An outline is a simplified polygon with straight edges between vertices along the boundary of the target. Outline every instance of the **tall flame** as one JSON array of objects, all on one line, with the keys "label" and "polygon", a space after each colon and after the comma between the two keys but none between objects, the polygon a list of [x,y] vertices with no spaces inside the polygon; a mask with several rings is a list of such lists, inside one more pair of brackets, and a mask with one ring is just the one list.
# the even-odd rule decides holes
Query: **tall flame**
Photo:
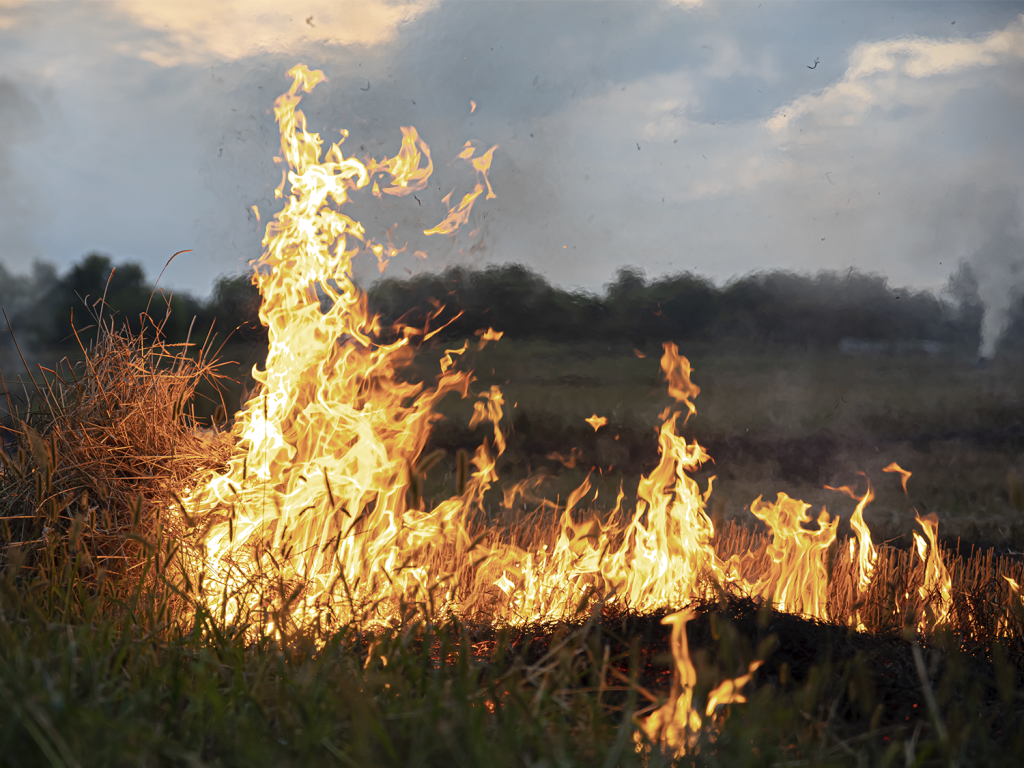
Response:
[{"label": "tall flame", "polygon": [[[351,263],[366,235],[363,226],[340,211],[352,192],[368,186],[372,171],[333,143],[321,161],[322,139],[306,130],[305,116],[297,108],[302,96],[324,78],[301,64],[290,71],[293,86],[274,103],[290,190],[283,208],[267,226],[263,257],[253,265],[262,300],[260,319],[268,328],[269,346],[265,370],[252,372],[261,386],[237,416],[234,427],[236,450],[227,470],[210,478],[182,500],[184,509],[203,517],[207,591],[213,581],[219,594],[211,599],[236,600],[228,615],[266,600],[254,586],[264,574],[277,574],[291,602],[288,618],[307,622],[321,610],[336,610],[337,597],[343,590],[350,599],[375,599],[386,584],[418,591],[424,568],[407,566],[409,560],[425,556],[435,534],[443,538],[453,510],[444,507],[430,512],[408,508],[405,476],[423,449],[431,423],[437,419],[433,405],[448,392],[468,393],[469,373],[444,371],[433,388],[402,381],[395,373],[409,358],[410,329],[396,343],[378,343],[379,324],[367,311],[365,295],[352,283]],[[429,150],[413,129],[405,129],[402,148],[396,157],[372,164],[373,173],[390,173],[394,184],[383,191],[399,195],[418,188],[430,174]],[[471,489],[474,493],[483,481],[476,477]]]}]

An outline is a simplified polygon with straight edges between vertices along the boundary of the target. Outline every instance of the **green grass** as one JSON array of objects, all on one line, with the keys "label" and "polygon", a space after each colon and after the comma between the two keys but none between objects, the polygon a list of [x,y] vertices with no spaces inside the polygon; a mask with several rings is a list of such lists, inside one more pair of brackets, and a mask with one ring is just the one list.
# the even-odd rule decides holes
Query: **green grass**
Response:
[{"label": "green grass", "polygon": [[[227,628],[206,612],[183,622],[159,576],[148,588],[88,596],[67,567],[61,577],[26,585],[6,573],[0,605],[0,750],[4,766],[211,765],[224,766],[659,766],[672,762],[656,748],[637,754],[635,718],[663,700],[668,691],[640,684],[642,674],[667,663],[663,655],[646,653],[638,637],[618,636],[618,620],[583,620],[567,627],[539,631],[534,649],[514,632],[467,626],[451,620],[428,625],[413,614],[391,629],[369,633],[352,626],[328,637],[247,638],[243,627]],[[1017,668],[999,656],[1004,683],[995,695],[972,672],[976,666],[952,639],[940,640],[927,659],[942,658],[942,669],[928,678],[936,709],[885,700],[862,653],[842,661],[823,660],[796,674],[783,664],[773,678],[760,674],[746,704],[734,704],[700,733],[698,753],[678,759],[679,765],[1012,765],[1024,756]],[[703,631],[716,639],[704,642],[691,635],[701,691],[758,655],[794,653],[774,640],[774,613],[762,610],[757,621],[766,639],[757,650],[726,616],[712,611]],[[915,682],[907,699],[924,702],[923,688]],[[152,556],[142,567],[158,570]]]}]

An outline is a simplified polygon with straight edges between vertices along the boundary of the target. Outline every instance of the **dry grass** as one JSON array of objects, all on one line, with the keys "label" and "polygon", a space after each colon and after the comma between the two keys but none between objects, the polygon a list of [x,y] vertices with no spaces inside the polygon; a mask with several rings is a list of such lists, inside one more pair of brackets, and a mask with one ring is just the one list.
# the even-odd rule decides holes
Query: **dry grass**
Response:
[{"label": "dry grass", "polygon": [[161,509],[194,473],[225,461],[231,444],[219,434],[198,429],[190,406],[199,382],[218,383],[218,366],[205,345],[170,345],[159,341],[159,327],[154,327],[155,342],[105,326],[94,346],[82,349],[85,358],[75,365],[65,359],[54,370],[39,366],[25,386],[28,396],[20,408],[4,387],[11,425],[4,427],[12,444],[0,454],[0,534],[3,538],[0,565],[16,564],[26,575],[44,579],[67,562],[100,581],[105,573],[124,576],[142,561],[147,539],[161,523]]}]

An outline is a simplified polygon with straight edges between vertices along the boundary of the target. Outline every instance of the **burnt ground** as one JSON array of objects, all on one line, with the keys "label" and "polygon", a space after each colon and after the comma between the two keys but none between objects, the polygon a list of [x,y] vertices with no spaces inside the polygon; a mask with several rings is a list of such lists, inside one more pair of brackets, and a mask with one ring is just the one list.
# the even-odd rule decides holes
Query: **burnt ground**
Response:
[{"label": "burnt ground", "polygon": [[[914,645],[920,643],[928,682],[944,710],[971,707],[997,734],[1019,719],[1018,705],[1008,706],[1007,692],[1024,688],[1024,639],[1003,640],[997,649],[993,642],[964,644],[959,637],[940,636],[929,639],[896,633],[873,634],[776,611],[752,599],[732,597],[724,600],[693,604],[695,616],[686,626],[690,653],[698,673],[698,690],[706,692],[724,678],[742,674],[751,660],[761,658],[765,662],[756,672],[751,689],[770,686],[776,695],[806,702],[811,698],[828,706],[833,727],[861,733],[870,723],[873,728],[897,728],[929,718],[923,684],[914,659]],[[620,682],[629,680],[634,669],[636,683],[658,697],[669,692],[673,667],[670,644],[671,628],[661,623],[668,610],[642,615],[606,607],[585,622],[548,624],[509,629],[470,627],[476,653],[485,664],[551,665],[549,654],[570,633],[579,633],[596,658],[604,647]],[[627,694],[621,689],[607,692],[608,706],[622,706]],[[824,719],[824,712],[812,716]]]}]

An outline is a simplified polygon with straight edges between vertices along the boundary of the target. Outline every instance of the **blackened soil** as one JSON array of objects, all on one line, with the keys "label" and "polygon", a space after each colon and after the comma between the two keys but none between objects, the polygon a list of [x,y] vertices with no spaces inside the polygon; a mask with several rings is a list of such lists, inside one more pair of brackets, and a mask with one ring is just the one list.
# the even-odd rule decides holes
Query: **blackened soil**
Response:
[{"label": "blackened soil", "polygon": [[[688,645],[698,671],[698,684],[709,687],[722,678],[741,674],[755,657],[765,661],[754,677],[754,686],[771,686],[784,697],[813,686],[818,700],[835,704],[833,715],[849,725],[862,728],[872,719],[877,726],[901,726],[928,717],[922,682],[914,657],[914,645],[920,643],[928,684],[938,691],[944,707],[963,706],[970,697],[996,730],[1020,716],[1000,699],[997,676],[1010,679],[1015,690],[1024,689],[1024,639],[1017,638],[995,650],[993,644],[964,647],[954,636],[927,640],[899,635],[866,633],[773,610],[751,599],[730,597],[724,601],[693,604],[695,616],[687,625]],[[485,626],[472,631],[478,641],[501,638],[502,663],[539,664],[571,632],[583,632],[589,648],[609,648],[609,661],[623,679],[632,678],[649,690],[666,696],[672,679],[671,628],[661,622],[669,611],[641,614],[606,608],[587,622],[538,625],[501,631]],[[610,692],[608,702],[625,702],[625,692]]]}]

